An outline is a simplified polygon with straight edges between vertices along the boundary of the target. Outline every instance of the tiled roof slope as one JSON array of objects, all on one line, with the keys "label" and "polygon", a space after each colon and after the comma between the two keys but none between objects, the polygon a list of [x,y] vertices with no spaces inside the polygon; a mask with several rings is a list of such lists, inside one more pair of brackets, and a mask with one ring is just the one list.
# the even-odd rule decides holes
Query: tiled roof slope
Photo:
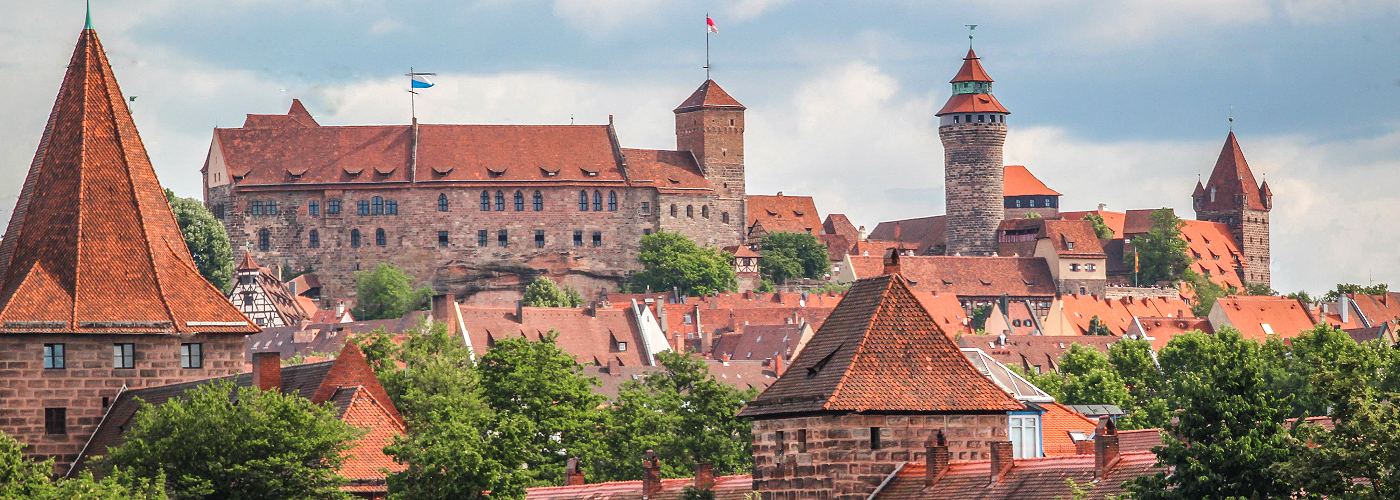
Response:
[{"label": "tiled roof slope", "polygon": [[632,185],[639,186],[651,185],[664,193],[673,193],[700,190],[709,190],[713,188],[712,184],[704,177],[695,161],[695,157],[689,151],[676,151],[633,149],[620,149],[626,159],[629,179]]},{"label": "tiled roof slope", "polygon": [[[586,484],[574,486],[557,486],[530,488],[526,490],[525,500],[643,500],[641,480]],[[753,492],[753,481],[751,475],[716,476],[713,488],[715,500],[741,500]],[[660,491],[655,495],[650,496],[647,500],[679,500],[683,498],[684,488],[695,485],[693,478],[661,479]]]},{"label": "tiled roof slope", "polygon": [[964,62],[955,76],[949,83],[969,81],[992,82],[994,81],[985,71],[980,63],[980,59],[970,47],[970,49],[964,59]]},{"label": "tiled roof slope", "polygon": [[[558,333],[556,344],[581,364],[607,365],[610,359],[626,366],[637,366],[646,364],[641,331],[633,318],[630,309],[598,309],[592,316],[585,309],[569,308],[522,307],[524,319],[516,318],[516,308],[460,306],[461,316],[473,346],[479,352],[484,352],[498,340],[514,336],[539,341],[553,329]],[[627,351],[617,349],[617,342],[627,342]]]},{"label": "tiled roof slope", "polygon": [[939,116],[956,113],[1009,113],[992,94],[953,94],[947,102],[935,115]]},{"label": "tiled roof slope", "polygon": [[[1271,334],[1285,339],[1298,336],[1302,331],[1312,329],[1315,325],[1309,311],[1298,300],[1281,297],[1229,296],[1217,299],[1210,316],[1217,331],[1223,326],[1232,326],[1241,332],[1244,337],[1264,342]],[[1225,322],[1221,325],[1219,314],[1223,314]]]},{"label": "tiled roof slope", "polygon": [[1400,293],[1390,292],[1380,295],[1369,295],[1350,293],[1346,295],[1356,304],[1356,309],[1360,311],[1372,325],[1378,326],[1382,323],[1391,323],[1392,329],[1400,323]]},{"label": "tiled roof slope", "polygon": [[[1069,433],[1073,431],[1082,432],[1086,436],[1093,435],[1097,423],[1059,403],[1052,402],[1038,404],[1047,411],[1042,415],[1042,449],[1045,456],[1053,456],[1072,455],[1076,454],[1076,445]],[[1120,450],[1122,450],[1123,431],[1118,431],[1120,442]]]},{"label": "tiled roof slope", "polygon": [[[1155,317],[1194,318],[1190,306],[1179,298],[1141,298],[1127,297],[1116,299],[1103,299],[1090,295],[1063,295],[1060,302],[1064,318],[1069,327],[1062,333],[1086,335],[1089,331],[1091,321],[1095,317],[1116,336],[1124,335],[1132,323],[1134,317]],[[1060,318],[1046,318],[1047,324]]]},{"label": "tiled roof slope", "polygon": [[[917,289],[964,296],[996,296],[1004,294],[1014,297],[1035,296],[1049,297],[1056,295],[1056,288],[1045,260],[1040,258],[1024,257],[913,256],[901,257],[901,272]],[[883,257],[851,255],[850,259],[856,278],[876,276],[883,272]]]},{"label": "tiled roof slope", "polygon": [[673,111],[679,113],[705,108],[717,108],[742,110],[746,108],[726,92],[713,80],[707,80]]},{"label": "tiled roof slope", "polygon": [[998,362],[1008,366],[1018,366],[1029,372],[1044,372],[1058,371],[1060,357],[1070,346],[1077,344],[1096,349],[1107,355],[1109,345],[1117,342],[1120,338],[1109,336],[1048,336],[1016,335],[1008,336],[1005,343],[998,344],[996,335],[964,335],[958,338],[958,344],[963,347],[976,347],[981,349]]},{"label": "tiled roof slope", "polygon": [[199,274],[159,183],[95,30],[85,29],[80,36],[0,248],[0,332],[51,331],[86,333],[126,333],[257,332],[257,328]]},{"label": "tiled roof slope", "polygon": [[1127,491],[1121,486],[1128,480],[1155,473],[1156,456],[1149,452],[1122,452],[1105,478],[1095,481],[1095,455],[1075,455],[1014,460],[1013,467],[995,482],[991,481],[990,462],[986,460],[954,462],[932,487],[925,488],[925,463],[909,463],[897,472],[885,488],[872,495],[872,500],[999,500],[1003,499],[1034,500],[1069,499],[1073,495],[1066,480],[1071,479],[1082,488],[1093,484],[1089,492],[1089,498],[1116,498]]},{"label": "tiled roof slope", "polygon": [[[1182,238],[1187,241],[1189,255],[1194,261],[1190,267],[1194,271],[1208,276],[1214,281],[1222,285],[1243,289],[1238,270],[1244,265],[1240,259],[1242,255],[1227,226],[1223,223],[1183,219],[1184,225],[1180,230]],[[1114,231],[1116,238],[1126,238],[1148,232],[1151,227],[1151,213],[1159,209],[1143,209],[1124,212],[1098,211],[1062,212],[1061,216],[1066,220],[1080,220],[1090,213],[1100,215],[1108,227]],[[1125,268],[1131,272],[1131,265]]]},{"label": "tiled roof slope", "polygon": [[822,220],[819,216],[812,197],[808,196],[788,196],[780,193],[776,195],[747,195],[748,228],[758,224],[767,232],[820,233],[823,228]]},{"label": "tiled roof slope", "polygon": [[1051,189],[1035,176],[1024,165],[1005,165],[1004,170],[1004,182],[1003,186],[1004,196],[1026,196],[1037,195],[1058,196],[1062,194]]},{"label": "tiled roof slope", "polygon": [[796,352],[802,333],[801,324],[766,324],[742,327],[741,331],[722,335],[715,345],[712,357],[717,358],[722,355],[727,355],[734,360],[761,360],[783,356]]},{"label": "tiled roof slope", "polygon": [[893,274],[856,281],[782,378],[738,413],[742,417],[766,417],[792,413],[822,411],[906,411],[935,413],[958,412],[1003,412],[1024,407],[975,369],[929,314],[901,276]]},{"label": "tiled roof slope", "polygon": [[872,240],[891,240],[918,244],[916,254],[921,255],[925,254],[933,247],[946,244],[945,232],[946,226],[945,217],[940,215],[928,217],[881,222],[869,233],[868,238]]},{"label": "tiled roof slope", "polygon": [[[1265,210],[1262,199],[1260,186],[1256,181],[1239,146],[1235,135],[1230,131],[1211,175],[1205,186],[1206,193],[1202,210],[1228,210],[1241,206],[1235,197],[1241,194],[1248,195],[1244,208],[1256,210]],[[1216,191],[1213,202],[1209,194],[1212,188]]]},{"label": "tiled roof slope", "polygon": [[852,242],[859,240],[858,230],[845,214],[828,214],[823,223],[823,233],[834,235],[839,235]]},{"label": "tiled roof slope", "polygon": [[294,324],[307,319],[314,310],[314,301],[308,300],[304,302],[312,307],[310,309],[303,307],[303,302],[298,300],[302,297],[294,297],[287,288],[273,273],[270,269],[259,265],[251,258],[251,252],[245,252],[245,255],[237,270],[241,272],[250,271],[256,271],[255,283],[263,292],[274,307],[277,313],[285,324]]}]

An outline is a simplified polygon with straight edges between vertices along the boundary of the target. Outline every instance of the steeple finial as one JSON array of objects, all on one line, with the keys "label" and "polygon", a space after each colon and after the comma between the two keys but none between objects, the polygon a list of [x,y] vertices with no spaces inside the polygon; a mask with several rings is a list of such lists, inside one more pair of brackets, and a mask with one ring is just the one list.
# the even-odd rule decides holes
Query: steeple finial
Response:
[{"label": "steeple finial", "polygon": [[1229,129],[1232,133],[1233,129],[1233,104],[1229,105],[1229,119],[1228,117],[1229,125]]},{"label": "steeple finial", "polygon": [[977,26],[976,24],[970,24],[966,25],[969,29],[969,49],[971,50],[973,47],[973,39],[974,37],[973,32]]},{"label": "steeple finial", "polygon": [[91,12],[91,0],[87,0],[86,5],[86,11],[85,30],[92,30],[93,28]]}]

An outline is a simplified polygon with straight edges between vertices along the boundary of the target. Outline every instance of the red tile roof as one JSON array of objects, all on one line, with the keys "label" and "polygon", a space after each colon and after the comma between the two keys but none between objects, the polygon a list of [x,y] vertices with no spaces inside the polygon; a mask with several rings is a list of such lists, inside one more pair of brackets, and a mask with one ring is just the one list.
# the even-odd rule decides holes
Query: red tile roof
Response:
[{"label": "red tile roof", "polygon": [[992,94],[953,94],[942,108],[934,116],[958,113],[1009,113]]},{"label": "red tile roof", "polygon": [[1076,344],[1096,349],[1106,354],[1110,345],[1118,341],[1119,337],[1103,336],[1046,336],[1016,335],[1008,336],[1005,343],[998,344],[996,335],[964,335],[958,338],[959,346],[980,348],[998,362],[1008,366],[1018,366],[1027,371],[1034,372],[1045,372],[1058,371],[1060,358],[1064,351]]},{"label": "red tile roof", "polygon": [[1158,428],[1150,428],[1152,429],[1129,430],[1118,430],[1117,434],[1119,438],[1119,453],[1136,452],[1149,452],[1155,447],[1163,445],[1163,437],[1165,434],[1163,430]]},{"label": "red tile roof", "polygon": [[696,91],[673,111],[679,113],[705,108],[737,109],[742,110],[746,108],[726,92],[713,80],[706,80]]},{"label": "red tile roof", "polygon": [[[1052,402],[1038,404],[1047,411],[1041,416],[1042,434],[1042,449],[1045,456],[1051,456],[1072,455],[1076,454],[1076,445],[1069,433],[1073,431],[1082,432],[1086,437],[1094,433],[1097,423],[1080,414],[1058,403]],[[1120,438],[1120,451],[1121,447],[1122,431],[1118,431]]]},{"label": "red tile roof", "polygon": [[757,223],[765,232],[789,232],[817,234],[822,231],[823,225],[811,196],[788,196],[780,193],[774,196],[764,195],[747,195],[748,228],[753,228]]},{"label": "red tile roof", "polygon": [[151,164],[96,32],[88,28],[81,33],[37,152],[27,176],[0,250],[0,332],[58,331],[84,333],[176,333],[209,332],[252,333],[259,330],[199,274]]},{"label": "red tile roof", "polygon": [[949,83],[969,81],[994,82],[979,63],[980,59],[971,48],[970,48],[959,71]]},{"label": "red tile roof", "polygon": [[868,238],[874,240],[891,240],[916,243],[918,247],[916,255],[924,255],[932,248],[946,243],[945,234],[946,224],[945,217],[940,215],[928,217],[881,222],[869,233]]},{"label": "red tile roof", "polygon": [[1382,323],[1390,323],[1393,332],[1396,326],[1400,326],[1400,293],[1390,292],[1382,295],[1369,295],[1350,293],[1346,294],[1356,305],[1356,309],[1360,311],[1373,326],[1378,326]]},{"label": "red tile roof", "polygon": [[620,150],[626,159],[629,182],[635,186],[652,186],[665,193],[692,192],[696,190],[710,190],[714,187],[703,175],[695,162],[695,158],[689,151],[673,151],[624,148]]},{"label": "red tile roof", "polygon": [[[1193,271],[1208,276],[1217,283],[1242,289],[1243,284],[1239,277],[1239,269],[1244,266],[1240,249],[1224,223],[1183,219],[1184,225],[1180,230],[1182,238],[1187,241],[1189,256],[1196,261],[1190,266]],[[1100,215],[1108,227],[1114,231],[1116,238],[1127,238],[1148,232],[1151,227],[1151,213],[1160,209],[1143,209],[1124,212],[1098,211],[1062,212],[1061,216],[1066,220],[1079,220],[1092,213]],[[1131,272],[1130,264],[1126,269]]]},{"label": "red tile roof", "polygon": [[1236,197],[1244,194],[1247,199],[1243,207],[1255,210],[1266,210],[1261,196],[1263,189],[1257,184],[1232,131],[1228,135],[1211,175],[1204,188],[1202,210],[1210,211],[1234,209],[1241,206]]},{"label": "red tile roof", "polygon": [[[368,433],[361,437],[347,453],[348,457],[341,467],[340,474],[345,477],[362,482],[376,482],[383,481],[386,475],[383,469],[393,472],[402,471],[406,466],[397,463],[383,452],[383,448],[391,443],[395,437],[407,433],[403,422],[395,417],[386,407],[366,390],[357,386],[344,389],[340,392],[350,392],[349,401],[341,415],[341,420],[355,427],[368,429]],[[382,485],[377,489],[387,491]]]},{"label": "red tile roof", "polygon": [[932,317],[940,329],[947,334],[952,335],[959,333],[972,333],[973,329],[963,307],[954,294],[942,294],[915,289],[914,294]]},{"label": "red tile roof", "polygon": [[824,234],[839,235],[844,237],[852,242],[859,240],[859,231],[850,221],[845,214],[828,214],[823,223],[823,230]]},{"label": "red tile roof", "polygon": [[1029,171],[1024,165],[1005,165],[1004,170],[1004,179],[1003,184],[1004,196],[1028,196],[1039,195],[1058,196],[1062,194],[1051,189]]},{"label": "red tile roof", "polygon": [[[1063,295],[1060,300],[1064,320],[1070,328],[1062,332],[1066,335],[1073,334],[1087,335],[1090,329],[1090,322],[1095,317],[1116,336],[1124,335],[1132,323],[1134,317],[1153,317],[1194,318],[1190,306],[1179,298],[1138,298],[1128,297],[1117,299],[1103,299],[1090,295]],[[1047,324],[1060,318],[1046,318]]]},{"label": "red tile roof", "polygon": [[1303,331],[1314,328],[1314,321],[1309,312],[1298,300],[1281,297],[1229,296],[1217,299],[1212,311],[1212,318],[1216,317],[1214,313],[1218,310],[1223,313],[1227,325],[1215,324],[1217,332],[1222,326],[1232,326],[1241,332],[1243,337],[1263,341],[1273,334],[1285,339],[1296,337]]},{"label": "red tile roof", "polygon": [[753,325],[740,327],[740,331],[722,335],[716,343],[711,357],[716,358],[726,355],[735,360],[761,360],[790,355],[797,352],[798,345],[802,335],[801,324],[775,324]]},{"label": "red tile roof", "polygon": [[1073,497],[1066,480],[1071,479],[1081,488],[1090,487],[1089,498],[1114,498],[1126,492],[1122,485],[1125,481],[1159,472],[1153,466],[1156,462],[1156,456],[1149,452],[1122,452],[1105,479],[1095,481],[1095,455],[1074,455],[1014,460],[1013,467],[995,482],[991,482],[991,469],[989,460],[954,462],[932,487],[925,487],[926,464],[910,462],[899,470],[885,487],[872,495],[872,500],[946,500],[1041,499],[1048,500]]},{"label": "red tile roof", "polygon": [[[1050,297],[1056,295],[1056,287],[1045,260],[1040,258],[1022,257],[915,256],[901,257],[900,264],[901,274],[914,284],[917,289],[953,294],[961,297],[974,296],[998,296],[1004,294],[1014,297],[1025,297],[1029,296]],[[850,260],[857,279],[881,275],[884,268],[883,256],[858,256],[852,255]]]},{"label": "red tile roof", "polygon": [[1194,331],[1201,331],[1207,333],[1213,333],[1213,328],[1208,319],[1202,318],[1183,318],[1139,316],[1135,318],[1143,333],[1147,336],[1152,337],[1152,349],[1159,350],[1173,338],[1184,333]]},{"label": "red tile roof", "polygon": [[[514,308],[473,306],[460,306],[463,322],[475,350],[483,352],[498,340],[510,337],[523,337],[532,340],[539,340],[551,330],[558,332],[556,344],[582,364],[606,365],[612,359],[627,367],[647,364],[640,329],[632,318],[631,309],[599,309],[593,317],[585,309],[567,308],[523,307],[524,321],[517,320]],[[627,351],[620,351],[617,347],[617,342],[627,342]]]},{"label": "red tile roof", "polygon": [[[557,486],[530,488],[526,490],[525,500],[642,500],[642,480],[597,483],[572,486]],[[744,500],[746,494],[753,494],[753,478],[749,475],[716,476],[713,489],[715,500]],[[682,500],[685,487],[694,485],[693,478],[661,479],[661,487],[659,492],[647,500]]]},{"label": "red tile roof", "polygon": [[820,411],[904,411],[938,413],[955,412],[1004,412],[1025,407],[973,367],[912,292],[906,280],[896,274],[879,276],[855,282],[785,375],[739,412],[740,417],[772,417],[785,414]]}]

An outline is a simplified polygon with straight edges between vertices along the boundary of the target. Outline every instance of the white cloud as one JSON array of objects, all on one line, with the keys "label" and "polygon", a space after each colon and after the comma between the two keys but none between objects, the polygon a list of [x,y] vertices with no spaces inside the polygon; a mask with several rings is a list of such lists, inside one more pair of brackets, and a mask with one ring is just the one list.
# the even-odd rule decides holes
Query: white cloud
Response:
[{"label": "white cloud", "polygon": [[662,0],[555,0],[554,7],[555,14],[569,24],[592,36],[602,36],[612,29],[654,18],[655,14],[668,3]]},{"label": "white cloud", "polygon": [[754,19],[772,10],[787,4],[792,0],[726,0],[724,3],[724,12],[736,20],[743,21]]},{"label": "white cloud", "polygon": [[406,26],[403,22],[390,18],[384,18],[370,26],[369,32],[376,36],[380,36],[404,29]]}]

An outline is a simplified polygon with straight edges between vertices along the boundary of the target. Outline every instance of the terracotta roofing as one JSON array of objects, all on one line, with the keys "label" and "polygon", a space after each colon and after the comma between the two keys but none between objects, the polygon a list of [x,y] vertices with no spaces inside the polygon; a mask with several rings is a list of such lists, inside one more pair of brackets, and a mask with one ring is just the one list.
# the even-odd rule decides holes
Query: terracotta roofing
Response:
[{"label": "terracotta roofing", "polygon": [[[1231,131],[1228,135],[1219,157],[1210,177],[1205,186],[1201,205],[1203,210],[1207,211],[1243,208],[1255,210],[1266,210],[1261,196],[1263,189],[1256,181],[1239,146],[1235,135]],[[1238,197],[1243,195],[1245,199],[1242,205]]]},{"label": "terracotta roofing", "polygon": [[1150,429],[1128,430],[1118,430],[1117,434],[1119,438],[1119,453],[1134,452],[1150,452],[1154,447],[1163,446],[1163,439],[1166,435],[1162,428],[1152,428]]},{"label": "terracotta roofing", "polygon": [[859,231],[845,214],[828,214],[823,223],[823,231],[825,234],[840,235],[853,242],[859,240]]},{"label": "terracotta roofing", "polygon": [[1093,484],[1089,494],[1092,498],[1114,498],[1126,492],[1122,484],[1129,480],[1159,472],[1153,467],[1157,457],[1149,452],[1120,452],[1118,460],[1109,470],[1108,477],[1095,481],[1095,455],[1074,455],[1038,458],[1015,459],[1010,470],[995,482],[991,481],[990,460],[952,462],[948,470],[930,487],[925,487],[926,464],[920,463],[909,463],[897,471],[886,486],[872,495],[871,500],[945,500],[1042,499],[1071,498],[1073,493],[1067,479],[1082,488]]},{"label": "terracotta roofing", "polygon": [[971,48],[970,48],[959,71],[949,83],[969,81],[992,82],[994,81],[985,71],[980,63],[980,59]]},{"label": "terracotta roofing", "polygon": [[933,318],[935,322],[945,334],[970,333],[974,331],[970,325],[970,321],[964,309],[954,294],[942,294],[914,289],[914,294]]},{"label": "terracotta roofing", "polygon": [[1105,336],[1049,336],[1013,335],[1006,337],[1005,343],[999,343],[995,335],[964,335],[958,338],[959,345],[963,347],[977,347],[982,349],[1000,363],[1010,366],[1019,366],[1024,370],[1030,372],[1050,372],[1059,370],[1059,360],[1064,351],[1076,344],[1096,349],[1106,354],[1110,345],[1121,339],[1117,337]]},{"label": "terracotta roofing", "polygon": [[[1178,297],[1168,298],[1143,298],[1125,297],[1117,299],[1102,299],[1092,295],[1064,295],[1059,299],[1065,327],[1061,333],[1087,335],[1090,329],[1090,324],[1095,317],[1117,337],[1126,334],[1131,326],[1134,317],[1194,318],[1190,306]],[[1061,319],[1052,317],[1045,320],[1047,324]]]},{"label": "terracotta roofing", "polygon": [[1004,196],[1027,196],[1038,195],[1058,196],[1062,194],[1048,187],[1024,166],[1020,165],[1005,165],[1004,170],[1004,179],[1003,184]]},{"label": "terracotta roofing", "polygon": [[293,99],[291,106],[287,114],[276,115],[254,114],[247,114],[243,127],[281,127],[285,126],[302,127],[315,127],[319,125],[310,114],[299,99]]},{"label": "terracotta roofing", "polygon": [[746,108],[726,92],[713,80],[706,80],[696,91],[674,110],[675,114],[704,108],[709,109],[715,108],[744,110]]},{"label": "terracotta roofing", "polygon": [[752,258],[761,258],[761,255],[748,247],[744,245],[735,245],[731,246],[723,247],[723,251],[727,252],[737,258],[741,258],[745,257]]},{"label": "terracotta roofing", "polygon": [[[900,264],[901,274],[918,289],[953,294],[961,297],[978,296],[999,296],[1003,294],[1013,297],[1053,297],[1056,293],[1056,287],[1045,259],[1029,257],[914,256],[901,257]],[[876,276],[882,273],[884,268],[883,257],[851,255],[849,259],[856,278]]]},{"label": "terracotta roofing", "polygon": [[1159,350],[1167,344],[1174,337],[1190,331],[1201,331],[1205,333],[1213,333],[1214,329],[1207,318],[1186,318],[1164,317],[1139,316],[1134,318],[1135,324],[1128,330],[1128,334],[1141,334],[1151,338],[1153,350]]},{"label": "terracotta roofing", "polygon": [[760,360],[796,354],[802,335],[802,325],[796,323],[788,324],[774,324],[752,325],[741,327],[740,331],[722,335],[715,344],[712,356],[717,358],[722,355],[726,355],[735,360]]},{"label": "terracotta roofing", "polygon": [[1371,325],[1375,326],[1384,323],[1390,323],[1393,331],[1400,322],[1400,293],[1394,292],[1378,295],[1369,295],[1348,293],[1347,297],[1353,301],[1356,307]]},{"label": "terracotta roofing", "polygon": [[928,217],[881,222],[869,233],[868,238],[875,240],[892,240],[916,243],[918,247],[915,254],[924,255],[933,247],[946,244],[945,232],[946,226],[945,217],[940,215]]},{"label": "terracotta roofing", "polygon": [[386,476],[385,469],[392,473],[402,470],[407,466],[397,463],[382,450],[391,443],[395,437],[406,433],[405,424],[361,385],[337,389],[334,400],[347,400],[344,405],[336,404],[341,416],[341,420],[355,427],[368,429],[368,433],[360,438],[347,453],[348,457],[341,467],[340,474],[358,484],[352,486],[364,492],[366,487],[378,486],[375,491],[388,491],[383,482]]},{"label": "terracotta roofing", "polygon": [[[294,324],[309,318],[315,310],[314,301],[298,296],[293,296],[284,283],[280,281],[272,271],[255,263],[248,251],[237,268],[240,279],[245,275],[250,275],[252,283],[247,284],[256,288],[273,306],[275,311],[281,318],[284,324]],[[240,293],[253,291],[248,289],[246,285],[241,283],[234,286],[229,295],[230,302],[235,300],[235,295]],[[251,307],[246,303],[244,307]],[[310,308],[303,306],[308,304]]]},{"label": "terracotta roofing", "polygon": [[[999,241],[1004,248],[1009,243],[1036,241],[1043,239],[1048,240],[1056,254],[1062,257],[1093,258],[1106,258],[1105,251],[1090,222],[1081,220],[1073,220],[1033,218],[1029,219],[1005,219],[998,226]],[[1009,235],[1002,232],[1009,231],[1029,232],[1033,230],[1037,231],[1032,234]],[[1033,246],[1030,252],[1016,252],[1030,255],[1034,251]]]},{"label": "terracotta roofing", "polygon": [[[1182,238],[1187,241],[1189,255],[1194,261],[1191,268],[1196,272],[1205,275],[1221,285],[1243,288],[1239,270],[1247,265],[1242,260],[1242,254],[1228,227],[1224,223],[1183,219],[1184,225],[1180,230]],[[1092,213],[1100,215],[1108,227],[1114,231],[1117,238],[1122,239],[1149,232],[1151,225],[1151,213],[1161,209],[1143,209],[1124,212],[1098,211],[1060,212],[1064,220],[1079,220]],[[1131,273],[1131,266],[1125,268]]]},{"label": "terracotta roofing", "polygon": [[[643,500],[641,480],[586,484],[574,486],[557,486],[530,488],[526,490],[525,500]],[[753,496],[753,478],[749,475],[716,476],[713,491],[715,500],[743,500],[746,494]],[[694,486],[694,480],[690,478],[662,479],[660,490],[657,494],[650,496],[647,500],[679,500],[683,498],[684,489],[689,486]],[[589,472],[584,470],[585,475]]]},{"label": "terracotta roofing", "polygon": [[1314,328],[1314,321],[1306,307],[1297,300],[1284,297],[1230,296],[1217,299],[1212,311],[1212,318],[1216,318],[1216,310],[1222,311],[1226,324],[1214,324],[1216,331],[1225,326],[1232,326],[1241,332],[1244,337],[1260,341],[1274,335],[1284,339],[1296,337],[1303,331]]},{"label": "terracotta roofing", "polygon": [[258,329],[199,274],[153,169],[96,32],[86,28],[80,36],[0,249],[0,332],[54,331],[84,333],[175,333],[208,332],[253,333]]},{"label": "terracotta roofing", "polygon": [[934,116],[958,113],[1009,113],[992,94],[953,94],[943,107]]},{"label": "terracotta roofing", "polygon": [[[1042,435],[1042,449],[1045,456],[1053,456],[1072,455],[1076,454],[1075,440],[1071,438],[1071,432],[1082,433],[1085,437],[1093,435],[1097,425],[1094,421],[1056,402],[1037,404],[1046,411],[1041,417]],[[1122,443],[1124,431],[1117,431],[1120,441],[1120,451],[1136,451],[1123,449]]]},{"label": "terracotta roofing", "polygon": [[901,255],[910,256],[918,254],[918,243],[887,240],[868,239],[863,241],[857,241],[849,250],[849,255],[864,256],[882,256],[887,254],[890,249],[898,249]]},{"label": "terracotta roofing", "polygon": [[[584,309],[570,308],[522,307],[523,320],[516,317],[516,307],[460,306],[462,320],[474,348],[483,353],[497,341],[510,337],[522,337],[532,340],[540,340],[552,330],[558,333],[556,343],[565,352],[573,356],[581,364],[607,365],[611,360],[625,366],[646,365],[646,357],[641,330],[629,309],[610,309],[598,308],[594,316]],[[626,344],[626,351],[619,348],[619,342]]]},{"label": "terracotta roofing", "polygon": [[999,413],[1024,407],[976,370],[932,318],[912,292],[906,280],[897,274],[860,280],[853,284],[831,315],[791,365],[786,374],[738,413],[742,417],[772,417],[784,414],[819,411],[910,411],[935,413],[958,412],[978,412]]},{"label": "terracotta roofing", "polygon": [[844,256],[852,252],[854,246],[853,242],[859,240],[854,240],[838,234],[824,234],[816,235],[817,239],[826,246],[829,259],[834,262],[838,262],[842,260]]},{"label": "terracotta roofing", "polygon": [[781,193],[774,195],[747,195],[746,202],[750,228],[758,224],[767,232],[791,232],[816,234],[822,231],[823,225],[816,208],[813,198],[809,196],[788,196]]},{"label": "terracotta roofing", "polygon": [[634,185],[654,187],[664,193],[673,193],[700,190],[709,190],[714,187],[704,176],[691,153],[687,151],[672,151],[623,148],[621,151],[626,160],[629,181]]},{"label": "terracotta roofing", "polygon": [[1103,219],[1106,226],[1113,230],[1116,238],[1121,238],[1125,237],[1125,212],[1117,212],[1109,211],[1096,210],[1092,211],[1080,211],[1060,212],[1060,216],[1065,220],[1080,220],[1091,213],[1099,216]]},{"label": "terracotta roofing", "polygon": [[[705,364],[711,375],[718,381],[736,388],[742,391],[754,388],[762,391],[779,378],[772,368],[765,360],[740,360],[722,361],[706,358]],[[583,366],[583,376],[588,377],[596,377],[598,385],[593,388],[594,392],[603,396],[610,401],[615,401],[619,394],[621,386],[629,381],[640,380],[653,374],[665,371],[663,366]]]}]

